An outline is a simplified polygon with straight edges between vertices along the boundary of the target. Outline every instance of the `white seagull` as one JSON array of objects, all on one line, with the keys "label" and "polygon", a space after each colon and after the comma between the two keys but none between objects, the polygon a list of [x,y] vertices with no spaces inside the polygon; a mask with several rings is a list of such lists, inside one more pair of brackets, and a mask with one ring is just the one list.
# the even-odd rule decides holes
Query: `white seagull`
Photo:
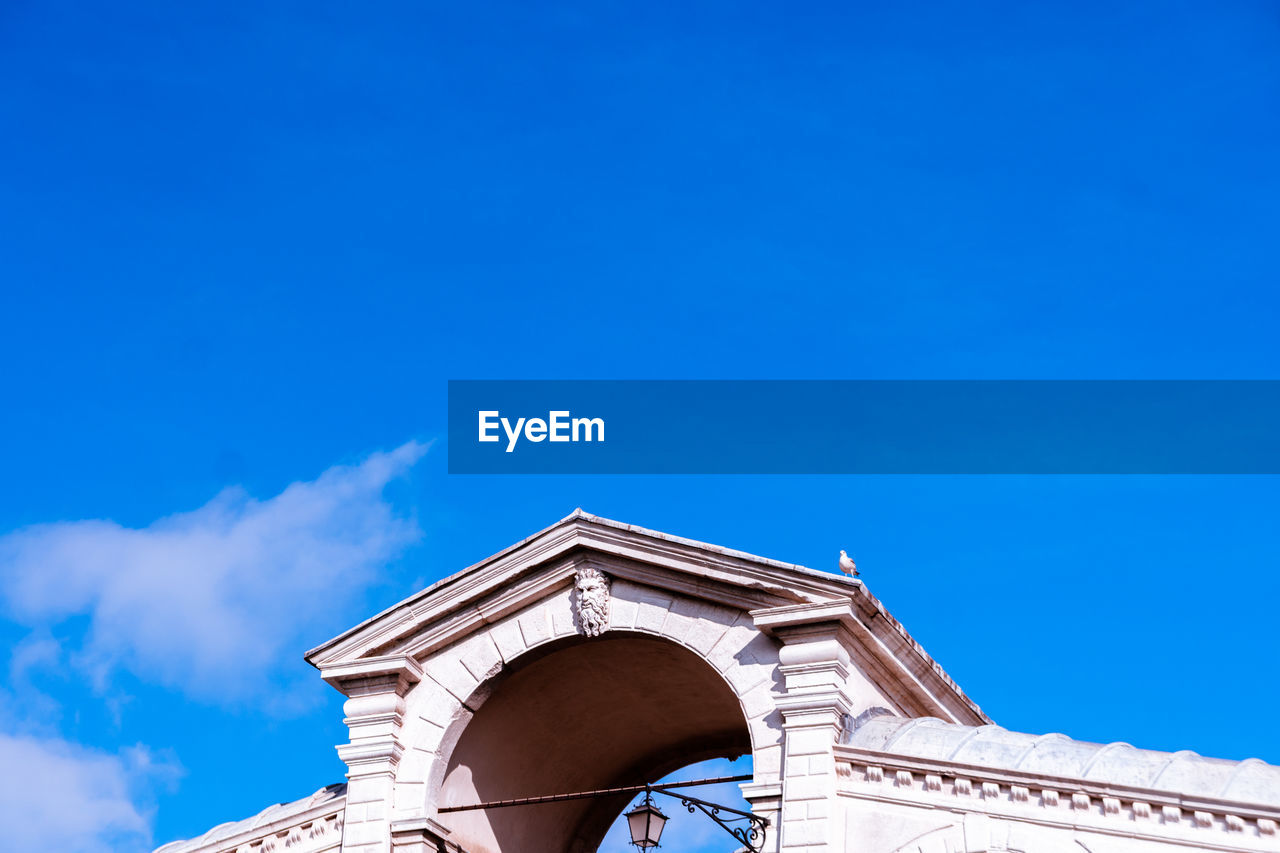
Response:
[{"label": "white seagull", "polygon": [[848,556],[845,550],[840,550],[839,567],[842,572],[846,575],[853,577],[859,576],[859,572],[853,559]]}]

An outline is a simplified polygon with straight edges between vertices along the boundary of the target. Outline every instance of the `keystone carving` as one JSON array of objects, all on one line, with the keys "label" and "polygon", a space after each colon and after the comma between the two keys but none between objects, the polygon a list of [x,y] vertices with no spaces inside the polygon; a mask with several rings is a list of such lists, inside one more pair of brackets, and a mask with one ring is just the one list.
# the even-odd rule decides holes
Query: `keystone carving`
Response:
[{"label": "keystone carving", "polygon": [[597,569],[589,567],[579,567],[575,582],[577,615],[579,623],[584,634],[589,637],[597,636],[608,628],[610,599],[609,579]]}]

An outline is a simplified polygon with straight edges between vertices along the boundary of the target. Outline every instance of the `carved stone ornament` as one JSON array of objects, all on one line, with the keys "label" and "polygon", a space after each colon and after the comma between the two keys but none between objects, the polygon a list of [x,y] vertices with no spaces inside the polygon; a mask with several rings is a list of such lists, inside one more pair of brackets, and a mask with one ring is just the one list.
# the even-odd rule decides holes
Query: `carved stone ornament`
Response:
[{"label": "carved stone ornament", "polygon": [[610,598],[608,578],[597,569],[589,567],[579,567],[575,583],[577,618],[582,631],[588,637],[598,636],[608,628]]}]

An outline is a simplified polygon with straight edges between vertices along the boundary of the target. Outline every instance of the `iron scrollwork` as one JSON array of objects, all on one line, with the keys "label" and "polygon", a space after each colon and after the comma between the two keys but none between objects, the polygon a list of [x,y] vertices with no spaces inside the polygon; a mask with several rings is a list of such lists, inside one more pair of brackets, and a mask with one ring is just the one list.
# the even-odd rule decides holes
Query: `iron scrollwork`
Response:
[{"label": "iron scrollwork", "polygon": [[[653,791],[678,799],[690,814],[700,811],[711,819],[753,853],[759,853],[763,848],[765,833],[770,821],[752,813],[717,804],[688,795],[657,788]],[[746,826],[734,826],[730,824],[746,821]],[[731,813],[734,817],[722,816],[722,812]]]}]

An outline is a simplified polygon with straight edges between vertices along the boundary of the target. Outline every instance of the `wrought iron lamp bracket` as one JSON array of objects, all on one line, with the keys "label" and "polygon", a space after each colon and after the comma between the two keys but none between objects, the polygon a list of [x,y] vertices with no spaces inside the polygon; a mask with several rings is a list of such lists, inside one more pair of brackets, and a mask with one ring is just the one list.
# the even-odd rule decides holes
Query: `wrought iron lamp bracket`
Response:
[{"label": "wrought iron lamp bracket", "polygon": [[[677,799],[690,813],[694,813],[695,809],[705,814],[753,853],[761,853],[769,821],[752,813],[713,803],[683,793],[657,788],[646,788],[646,794],[652,791]],[[729,824],[747,821],[747,825],[735,827]],[[735,817],[721,817],[722,812],[730,813]]]}]

